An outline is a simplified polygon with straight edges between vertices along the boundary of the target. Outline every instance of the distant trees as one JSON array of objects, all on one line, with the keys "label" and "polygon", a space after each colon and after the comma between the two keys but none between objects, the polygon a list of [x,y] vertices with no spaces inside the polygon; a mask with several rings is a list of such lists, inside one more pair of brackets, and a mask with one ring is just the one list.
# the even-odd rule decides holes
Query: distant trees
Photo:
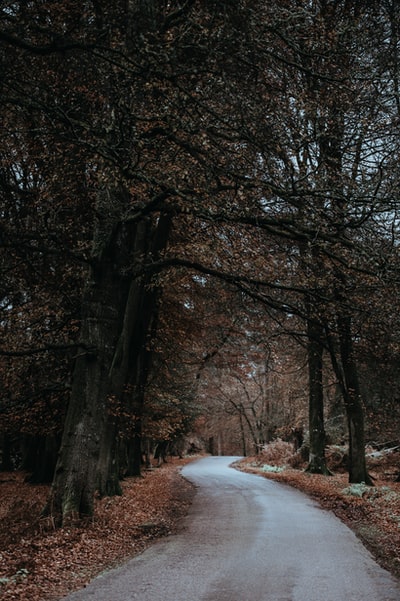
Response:
[{"label": "distant trees", "polygon": [[280,214],[275,216],[276,228],[284,226],[278,233],[290,239],[299,249],[293,291],[301,294],[289,297],[306,324],[309,354],[311,471],[325,471],[324,460],[325,438],[323,420],[322,366],[324,350],[328,348],[336,375],[341,386],[348,419],[350,442],[350,480],[370,482],[365,466],[363,410],[358,381],[354,344],[354,327],[357,311],[363,311],[354,289],[361,279],[378,277],[373,257],[365,254],[364,247],[382,212],[389,209],[392,186],[392,157],[397,156],[398,146],[388,126],[395,119],[394,100],[383,101],[378,82],[382,77],[381,63],[375,52],[376,44],[384,46],[387,33],[387,14],[372,3],[362,8],[358,3],[336,3],[314,2],[305,8],[290,2],[269,17],[279,40],[275,56],[285,65],[281,81],[285,83],[285,93],[275,131],[280,128],[279,147],[263,144],[265,177],[274,182],[274,200],[263,212],[271,215],[280,206]]}]

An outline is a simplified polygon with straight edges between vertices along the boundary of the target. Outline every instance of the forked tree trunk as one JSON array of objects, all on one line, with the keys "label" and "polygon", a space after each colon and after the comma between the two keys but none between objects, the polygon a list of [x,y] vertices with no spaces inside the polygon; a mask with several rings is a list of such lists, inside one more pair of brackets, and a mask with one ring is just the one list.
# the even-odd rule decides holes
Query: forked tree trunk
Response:
[{"label": "forked tree trunk", "polygon": [[[97,486],[100,496],[108,495],[121,494],[119,456],[119,414],[121,410],[127,413],[131,408],[131,398],[135,393],[135,383],[132,377],[140,368],[139,353],[145,351],[145,334],[144,329],[147,325],[143,312],[143,297],[149,294],[155,294],[154,290],[146,291],[147,280],[142,276],[130,281],[124,305],[121,309],[121,325],[111,365],[109,371],[109,385],[111,393],[109,410],[105,412],[101,436],[99,457],[96,476]],[[140,267],[151,248],[151,241],[152,229],[150,220],[144,220],[135,226],[130,246],[126,251],[130,255],[136,267]],[[112,407],[113,402],[117,402],[117,407]]]},{"label": "forked tree trunk", "polygon": [[365,453],[364,414],[356,366],[353,354],[353,345],[351,333],[351,316],[341,316],[337,317],[339,341],[339,351],[336,347],[328,327],[326,327],[328,346],[330,352],[332,365],[340,387],[345,407],[348,428],[349,446],[349,482],[354,483],[362,483],[372,485],[372,480],[367,471]]},{"label": "forked tree trunk", "polygon": [[[140,475],[141,465],[141,458],[143,413],[145,402],[145,393],[149,374],[152,368],[153,354],[151,347],[151,341],[155,338],[158,325],[159,300],[161,292],[160,288],[150,284],[148,278],[140,278],[131,285],[130,297],[132,302],[130,309],[131,334],[126,339],[125,357],[127,357],[125,386],[124,387],[127,392],[125,406],[134,417],[133,435],[128,442],[128,454],[127,475]],[[171,215],[162,213],[159,218],[156,226],[147,237],[150,241],[148,252],[149,257],[156,260],[167,245],[172,222]]]}]

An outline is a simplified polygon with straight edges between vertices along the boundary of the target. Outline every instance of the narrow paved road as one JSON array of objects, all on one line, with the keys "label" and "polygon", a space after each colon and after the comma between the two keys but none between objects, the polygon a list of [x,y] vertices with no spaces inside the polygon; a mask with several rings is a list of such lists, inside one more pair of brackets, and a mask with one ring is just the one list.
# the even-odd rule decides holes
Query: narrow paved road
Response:
[{"label": "narrow paved road", "polygon": [[121,568],[111,571],[96,579],[85,589],[66,597],[68,601],[343,601],[400,601],[400,584],[377,565],[351,531],[330,513],[321,509],[305,495],[291,488],[260,477],[239,472],[227,466],[236,458],[210,457],[187,465],[182,473],[197,485],[198,489],[194,502],[179,534],[163,539]]}]

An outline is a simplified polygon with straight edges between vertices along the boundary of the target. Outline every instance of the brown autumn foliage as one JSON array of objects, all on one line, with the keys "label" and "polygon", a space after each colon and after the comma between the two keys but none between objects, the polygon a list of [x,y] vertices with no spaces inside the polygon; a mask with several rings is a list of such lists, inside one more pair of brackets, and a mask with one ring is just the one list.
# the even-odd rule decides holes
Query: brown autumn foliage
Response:
[{"label": "brown autumn foliage", "polygon": [[141,552],[153,541],[174,531],[180,519],[187,511],[193,492],[192,486],[180,476],[179,469],[190,460],[173,458],[159,468],[144,472],[142,477],[126,479],[122,484],[123,496],[97,499],[94,519],[71,528],[54,529],[50,520],[40,516],[50,488],[46,485],[32,485],[24,482],[24,474],[17,472],[0,473],[0,600],[5,601],[47,601],[59,599],[74,590],[85,586],[92,578],[105,569],[119,564]]}]

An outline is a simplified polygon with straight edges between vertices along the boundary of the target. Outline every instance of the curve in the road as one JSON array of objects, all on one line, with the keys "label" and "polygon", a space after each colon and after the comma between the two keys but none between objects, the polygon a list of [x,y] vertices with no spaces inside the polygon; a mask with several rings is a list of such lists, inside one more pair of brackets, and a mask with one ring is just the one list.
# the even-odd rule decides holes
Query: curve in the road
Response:
[{"label": "curve in the road", "polygon": [[370,554],[350,530],[332,514],[322,509],[307,496],[287,486],[256,476],[243,473],[228,467],[235,458],[209,457],[187,465],[182,474],[197,485],[198,489],[194,502],[179,534],[161,540],[122,567],[103,574],[83,590],[68,596],[64,601],[332,601],[400,601],[400,585],[391,575],[376,564]]}]

